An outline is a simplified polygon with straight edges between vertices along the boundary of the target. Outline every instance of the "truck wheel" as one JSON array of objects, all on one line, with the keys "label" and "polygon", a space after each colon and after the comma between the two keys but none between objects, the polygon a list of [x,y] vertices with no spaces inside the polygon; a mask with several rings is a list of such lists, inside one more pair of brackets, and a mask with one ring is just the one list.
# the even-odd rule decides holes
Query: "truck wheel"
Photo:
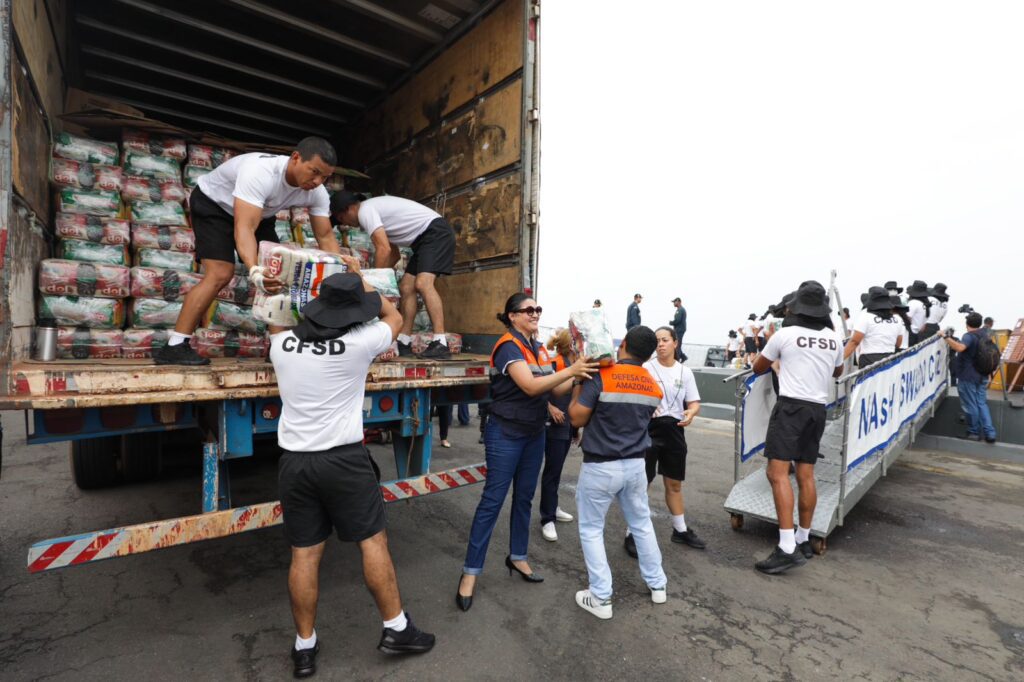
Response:
[{"label": "truck wheel", "polygon": [[120,463],[121,455],[121,437],[105,437],[100,438],[72,441],[70,451],[71,468],[74,481],[78,488],[85,490],[114,486],[121,481]]},{"label": "truck wheel", "polygon": [[131,434],[123,436],[122,451],[122,469],[124,481],[130,483],[145,481],[156,477],[161,472],[161,458],[162,454],[160,433],[143,433],[141,434]]},{"label": "truck wheel", "polygon": [[744,517],[742,514],[734,513],[730,513],[730,522],[731,528],[735,531],[739,531],[742,529],[744,521]]}]

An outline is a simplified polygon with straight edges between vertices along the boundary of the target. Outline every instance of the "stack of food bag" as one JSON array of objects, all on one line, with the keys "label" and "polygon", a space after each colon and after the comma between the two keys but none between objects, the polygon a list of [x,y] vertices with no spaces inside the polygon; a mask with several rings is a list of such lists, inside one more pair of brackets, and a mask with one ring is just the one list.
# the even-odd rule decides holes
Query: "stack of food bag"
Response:
[{"label": "stack of food bag", "polygon": [[294,241],[294,236],[291,225],[291,214],[289,209],[284,209],[277,212],[275,216],[275,233],[280,243],[290,243]]},{"label": "stack of food bag", "polygon": [[294,244],[263,241],[259,245],[259,264],[265,268],[265,276],[281,280],[283,287],[281,293],[272,295],[258,292],[254,304],[254,313],[257,320],[277,326],[294,327],[300,320],[300,312],[303,306],[318,295],[320,285],[325,277],[347,270],[339,255],[313,249],[302,248]]},{"label": "stack of food bag", "polygon": [[598,360],[603,367],[615,363],[616,348],[610,331],[607,326],[606,316],[602,310],[592,308],[581,312],[571,313],[569,321],[569,328],[573,343],[573,348],[578,356]]},{"label": "stack of food bag", "polygon": [[[433,332],[421,332],[412,334],[411,348],[414,354],[421,354],[433,340],[435,336]],[[445,333],[447,346],[452,355],[462,354],[463,343],[461,334]]]}]

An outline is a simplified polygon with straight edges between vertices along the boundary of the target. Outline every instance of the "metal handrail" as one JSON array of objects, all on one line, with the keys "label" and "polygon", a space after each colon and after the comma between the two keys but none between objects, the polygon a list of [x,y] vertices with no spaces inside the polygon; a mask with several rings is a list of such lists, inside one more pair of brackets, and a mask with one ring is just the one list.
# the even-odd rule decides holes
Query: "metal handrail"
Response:
[{"label": "metal handrail", "polygon": [[742,371],[735,374],[729,376],[723,379],[723,383],[727,383],[731,381],[734,381],[753,373],[753,369],[747,369]]}]

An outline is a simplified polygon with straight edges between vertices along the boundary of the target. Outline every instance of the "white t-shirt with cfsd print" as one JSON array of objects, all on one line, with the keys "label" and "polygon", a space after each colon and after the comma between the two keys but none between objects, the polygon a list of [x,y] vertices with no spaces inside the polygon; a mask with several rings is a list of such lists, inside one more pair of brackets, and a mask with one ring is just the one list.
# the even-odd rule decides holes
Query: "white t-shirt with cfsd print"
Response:
[{"label": "white t-shirt with cfsd print", "polygon": [[665,367],[654,357],[643,365],[659,385],[663,394],[661,401],[653,416],[655,417],[668,416],[681,420],[687,404],[700,401],[700,396],[692,370],[681,363],[675,362],[672,367]]},{"label": "white t-shirt with cfsd print", "polygon": [[283,408],[278,427],[278,441],[281,448],[295,452],[312,452],[363,442],[363,405],[367,372],[375,357],[389,348],[393,341],[390,325],[378,320],[360,326],[333,340],[318,342],[300,342],[291,330],[272,335],[270,357],[274,367]]},{"label": "white t-shirt with cfsd print", "polygon": [[371,235],[379,228],[383,227],[390,242],[398,246],[410,246],[424,232],[434,220],[441,217],[437,212],[415,201],[395,196],[381,196],[371,198],[361,202],[358,213],[358,220],[361,228]]},{"label": "white t-shirt with cfsd print", "polygon": [[327,189],[322,185],[313,190],[305,190],[288,184],[285,177],[289,156],[254,153],[249,153],[234,157],[199,179],[198,186],[203,193],[232,216],[234,211],[234,199],[238,198],[247,203],[261,208],[262,218],[274,216],[279,210],[295,206],[309,207],[311,216],[329,217],[330,198]]},{"label": "white t-shirt with cfsd print", "polygon": [[908,316],[911,326],[911,331],[917,334],[922,330],[927,320],[928,312],[923,302],[917,299],[911,299],[908,304]]},{"label": "white t-shirt with cfsd print", "polygon": [[948,309],[948,302],[940,301],[936,298],[930,296],[931,306],[930,311],[927,317],[927,323],[930,324],[940,325],[947,313]]},{"label": "white t-shirt with cfsd print", "polygon": [[830,385],[835,368],[843,365],[844,348],[841,340],[836,332],[828,328],[816,330],[798,326],[789,326],[780,329],[772,335],[761,355],[769,361],[779,361],[779,395],[786,397],[827,405]]},{"label": "white t-shirt with cfsd print", "polygon": [[888,319],[883,318],[872,312],[865,310],[860,312],[853,328],[854,332],[861,332],[864,336],[858,348],[859,354],[891,353],[895,351],[898,338],[905,333],[905,327],[901,318],[895,315]]}]

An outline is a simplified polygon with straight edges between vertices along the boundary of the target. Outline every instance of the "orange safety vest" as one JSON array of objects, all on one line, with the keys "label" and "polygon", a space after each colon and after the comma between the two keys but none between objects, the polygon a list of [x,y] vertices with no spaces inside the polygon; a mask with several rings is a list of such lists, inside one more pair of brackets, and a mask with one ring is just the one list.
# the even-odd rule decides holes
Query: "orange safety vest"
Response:
[{"label": "orange safety vest", "polygon": [[490,357],[491,401],[490,412],[515,424],[529,431],[543,429],[547,418],[547,394],[531,397],[521,390],[512,378],[503,373],[503,369],[495,366],[495,357],[497,351],[504,343],[511,342],[518,347],[530,369],[534,377],[552,374],[551,360],[545,348],[541,346],[535,355],[529,346],[511,333],[506,333],[497,342]]},{"label": "orange safety vest", "polygon": [[564,356],[560,355],[556,355],[554,360],[551,365],[554,372],[560,371],[566,368],[567,366]]},{"label": "orange safety vest", "polygon": [[490,358],[490,372],[492,376],[501,375],[503,371],[495,366],[495,356],[499,348],[505,343],[511,341],[519,348],[532,372],[535,376],[553,373],[551,367],[552,363],[545,347],[541,345],[536,356],[528,346],[523,343],[515,336],[509,332],[503,335],[494,346]]},{"label": "orange safety vest", "polygon": [[618,363],[612,366],[601,369],[602,391],[599,397],[599,402],[614,403],[624,403],[648,406],[657,408],[663,396],[662,390],[646,368],[630,364]]}]

